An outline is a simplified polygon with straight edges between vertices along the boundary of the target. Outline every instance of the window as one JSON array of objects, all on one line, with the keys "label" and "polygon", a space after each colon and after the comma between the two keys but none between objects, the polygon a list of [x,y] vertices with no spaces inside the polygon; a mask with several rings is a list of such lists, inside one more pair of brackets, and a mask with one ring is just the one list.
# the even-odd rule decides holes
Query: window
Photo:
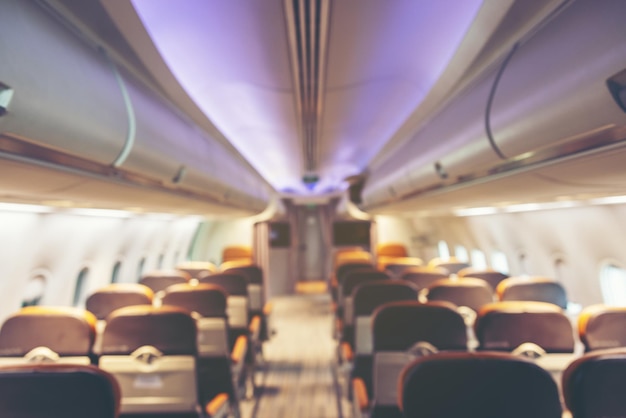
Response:
[{"label": "window", "polygon": [[438,258],[445,261],[450,259],[450,254],[448,245],[445,240],[440,240],[438,243]]},{"label": "window", "polygon": [[471,251],[471,263],[472,267],[481,270],[483,270],[487,268],[486,256],[485,255],[481,250],[475,249]]},{"label": "window", "polygon": [[509,269],[508,260],[506,256],[503,252],[497,251],[492,253],[491,258],[491,267],[495,270],[509,275]]},{"label": "window", "polygon": [[35,306],[40,304],[45,292],[46,284],[47,281],[45,273],[39,272],[32,275],[25,288],[22,300],[21,307],[31,306]]},{"label": "window", "polygon": [[140,281],[144,273],[145,265],[146,261],[145,257],[142,257],[139,262],[138,264],[137,271],[137,280]]},{"label": "window", "polygon": [[119,282],[119,278],[121,266],[121,262],[119,261],[117,261],[114,266],[112,270],[111,281],[111,283],[117,283]]},{"label": "window", "polygon": [[626,270],[613,263],[607,263],[602,266],[600,274],[600,281],[604,302],[606,305],[622,306],[626,306]]},{"label": "window", "polygon": [[157,266],[158,269],[162,269],[163,268],[164,260],[164,254],[160,254],[158,257]]},{"label": "window", "polygon": [[73,299],[73,306],[82,306],[85,302],[87,286],[86,285],[89,272],[89,269],[85,267],[79,273],[77,277],[76,282]]},{"label": "window", "polygon": [[469,262],[469,255],[467,250],[464,246],[458,245],[456,246],[455,247],[455,255],[456,259],[460,262],[467,263]]}]

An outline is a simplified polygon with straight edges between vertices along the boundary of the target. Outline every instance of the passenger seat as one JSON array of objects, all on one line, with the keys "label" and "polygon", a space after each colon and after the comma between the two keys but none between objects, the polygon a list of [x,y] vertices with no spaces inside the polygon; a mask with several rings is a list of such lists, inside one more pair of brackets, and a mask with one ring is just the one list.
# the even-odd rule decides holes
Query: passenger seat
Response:
[{"label": "passenger seat", "polygon": [[172,285],[189,282],[191,276],[186,272],[179,270],[156,270],[145,275],[140,279],[139,283],[149,288],[156,294],[163,291],[168,287]]},{"label": "passenger seat", "polygon": [[203,379],[197,364],[197,331],[196,324],[189,311],[171,306],[156,307],[142,306],[132,306],[115,310],[109,317],[103,334],[102,349],[99,365],[102,369],[114,375],[120,384],[121,392],[121,417],[195,418],[203,415],[201,411],[215,402],[220,404],[218,409],[214,403],[211,410],[218,410],[222,417],[228,413],[228,396],[224,393],[211,398],[197,383]]},{"label": "passenger seat", "polygon": [[426,357],[418,358],[404,369],[398,382],[400,407],[405,418],[441,418],[464,417],[497,418],[561,418],[562,412],[557,386],[548,373],[531,362],[509,355],[498,353],[440,353]]},{"label": "passenger seat", "polygon": [[78,308],[62,307],[49,307],[32,306],[23,308],[5,321],[0,329],[0,365],[10,365],[30,363],[58,363],[87,365],[92,362],[92,348],[95,338],[96,317],[89,312]]},{"label": "passenger seat", "polygon": [[578,324],[579,336],[584,345],[587,352],[597,350],[626,347],[626,307],[621,307],[601,305],[593,305],[584,309],[579,316]]},{"label": "passenger seat", "polygon": [[116,379],[110,374],[94,366],[86,365],[48,364],[28,364],[28,365],[0,367],[0,416],[8,418],[117,418],[120,404],[120,391]]},{"label": "passenger seat", "polygon": [[497,285],[496,292],[500,301],[532,301],[552,303],[566,310],[568,301],[564,287],[558,282],[549,278],[539,277],[512,277],[504,280]]}]

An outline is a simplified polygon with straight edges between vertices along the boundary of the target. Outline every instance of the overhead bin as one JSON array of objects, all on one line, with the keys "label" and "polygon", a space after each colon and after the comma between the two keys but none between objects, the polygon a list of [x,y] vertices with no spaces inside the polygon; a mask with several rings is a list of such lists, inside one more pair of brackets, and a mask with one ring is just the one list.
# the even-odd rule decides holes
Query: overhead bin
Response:
[{"label": "overhead bin", "polygon": [[[523,39],[508,61],[493,69],[455,99],[412,137],[410,141],[372,170],[364,191],[365,208],[377,206],[440,187],[463,183],[471,179],[484,178],[530,161],[543,163],[565,157],[590,148],[613,144],[626,138],[626,113],[619,107],[607,86],[607,80],[626,69],[626,26],[623,21],[626,11],[626,2],[618,0],[578,0],[547,22],[528,39]],[[410,183],[409,190],[401,195],[394,196],[380,192],[399,182],[399,176]],[[487,134],[486,121],[492,134],[493,145]],[[490,113],[486,115],[490,94],[492,99]]]},{"label": "overhead bin", "polygon": [[[34,165],[43,162],[65,168],[72,163],[65,156],[77,157],[77,181],[81,176],[81,170],[89,171],[90,175],[115,177],[113,184],[126,181],[151,188],[151,194],[162,187],[165,200],[174,192],[198,200],[203,199],[226,206],[242,207],[255,212],[263,210],[269,199],[270,188],[265,181],[226,146],[199,128],[160,95],[134,77],[84,34],[79,34],[37,3],[17,0],[3,0],[0,4],[0,87],[12,89],[12,97],[5,114],[0,117],[0,137],[9,138],[18,157],[21,144],[38,147],[38,152],[28,154]],[[108,192],[116,193],[113,186]]]},{"label": "overhead bin", "polygon": [[109,60],[52,18],[32,1],[3,0],[0,5],[0,82],[14,91],[6,114],[0,118],[0,133],[16,137],[40,145],[103,164],[110,164],[120,152],[124,144],[128,122],[123,100]]}]

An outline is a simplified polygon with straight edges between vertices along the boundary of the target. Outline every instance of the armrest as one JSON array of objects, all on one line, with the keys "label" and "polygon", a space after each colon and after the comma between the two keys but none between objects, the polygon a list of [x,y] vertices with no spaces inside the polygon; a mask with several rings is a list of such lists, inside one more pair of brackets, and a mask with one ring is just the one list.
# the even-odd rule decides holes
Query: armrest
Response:
[{"label": "armrest", "polygon": [[347,342],[342,342],[341,344],[341,348],[342,358],[344,361],[351,362],[353,361],[354,355],[353,351],[349,343]]},{"label": "armrest", "polygon": [[365,383],[362,378],[356,378],[352,380],[353,396],[358,407],[361,412],[366,411],[369,406],[369,400]]},{"label": "armrest", "polygon": [[217,395],[206,405],[205,410],[209,418],[226,417],[228,416],[229,408],[228,409],[229,403],[228,404],[229,399],[227,393],[221,393]]},{"label": "armrest", "polygon": [[231,355],[231,363],[237,364],[244,360],[246,354],[248,342],[246,336],[241,335],[237,339],[233,348]]},{"label": "armrest", "polygon": [[270,315],[273,309],[273,303],[274,302],[270,301],[266,303],[263,308],[263,315],[266,316]]},{"label": "armrest", "polygon": [[259,333],[258,332],[260,331],[261,323],[261,319],[259,315],[255,315],[250,322],[248,329],[249,329],[250,334],[254,335]]}]

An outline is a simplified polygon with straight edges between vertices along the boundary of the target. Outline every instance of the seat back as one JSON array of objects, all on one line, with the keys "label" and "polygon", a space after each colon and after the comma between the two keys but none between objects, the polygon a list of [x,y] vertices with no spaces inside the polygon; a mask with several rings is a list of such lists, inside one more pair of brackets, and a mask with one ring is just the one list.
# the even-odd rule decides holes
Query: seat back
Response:
[{"label": "seat back", "polygon": [[411,267],[419,267],[423,265],[423,261],[419,258],[415,257],[386,257],[383,259],[379,259],[378,268],[382,271],[388,272],[391,276],[395,278],[399,278],[405,270]]},{"label": "seat back", "polygon": [[121,413],[183,413],[197,411],[198,399],[196,357],[197,350],[196,335],[196,324],[189,311],[177,307],[167,306],[160,307],[132,306],[116,310],[108,318],[102,339],[102,354],[99,360],[99,367],[115,376],[120,385],[122,397],[121,406]]},{"label": "seat back", "polygon": [[623,389],[626,385],[626,349],[601,350],[586,354],[570,364],[563,374],[562,386],[565,403],[574,418],[617,417],[626,416],[626,399],[623,395]]},{"label": "seat back", "polygon": [[606,349],[622,347],[626,347],[626,307],[621,307],[598,305],[594,305],[584,309],[579,317],[578,324],[579,336],[585,347],[586,351]]},{"label": "seat back", "polygon": [[183,283],[187,283],[191,277],[188,273],[180,270],[159,270],[148,273],[140,279],[139,283],[151,289],[155,293],[161,292],[171,285]]},{"label": "seat back", "polygon": [[252,248],[248,246],[240,245],[232,245],[224,248],[222,252],[222,262],[226,262],[236,260],[241,260],[252,261],[253,255]]},{"label": "seat back", "polygon": [[457,417],[560,418],[562,413],[557,386],[549,374],[534,364],[513,356],[495,353],[440,353],[434,355],[417,359],[404,369],[399,380],[400,404],[404,417],[442,418]]},{"label": "seat back", "polygon": [[198,279],[200,276],[214,273],[218,271],[217,267],[212,263],[208,261],[187,261],[177,265],[176,269],[187,273],[191,278]]},{"label": "seat back", "polygon": [[394,242],[384,243],[378,244],[376,251],[377,257],[408,257],[408,251],[405,244]]},{"label": "seat back", "polygon": [[220,286],[208,284],[199,284],[195,286],[188,284],[180,284],[169,287],[162,299],[163,306],[174,306],[185,309],[196,314],[197,336],[197,347],[199,357],[221,357],[229,355],[228,330],[226,310],[227,302],[227,294]]},{"label": "seat back", "polygon": [[198,278],[199,283],[218,285],[225,290],[227,294],[227,314],[229,327],[234,330],[247,330],[249,319],[249,303],[247,289],[247,279],[241,274],[229,273],[219,273],[207,275],[203,275]]},{"label": "seat back", "polygon": [[446,301],[451,302],[458,306],[465,306],[477,312],[481,307],[494,301],[494,297],[492,289],[488,283],[481,279],[467,278],[462,279],[442,279],[438,280],[429,286],[427,297],[428,301]]},{"label": "seat back", "polygon": [[124,283],[115,283],[100,289],[90,295],[86,301],[86,309],[94,314],[98,320],[105,320],[108,315],[115,310],[123,307],[137,305],[152,305],[154,293],[150,288],[142,284]]},{"label": "seat back", "polygon": [[449,277],[448,271],[442,269],[426,267],[409,267],[404,269],[399,278],[402,280],[408,281],[412,283],[420,290],[425,289],[433,283],[441,279],[445,279]]},{"label": "seat back", "polygon": [[49,418],[53,417],[74,418],[117,418],[120,401],[120,393],[118,384],[114,377],[108,373],[94,366],[86,365],[46,364],[26,365],[0,367],[0,416],[4,417],[25,418]]},{"label": "seat back", "polygon": [[461,270],[456,274],[460,278],[476,278],[484,280],[491,286],[494,291],[496,290],[499,283],[505,279],[509,278],[509,275],[490,269],[478,269],[470,267]]},{"label": "seat back", "polygon": [[249,301],[249,305],[250,311],[256,314],[261,312],[263,310],[264,302],[264,292],[263,288],[264,284],[263,275],[263,270],[259,267],[253,264],[243,265],[235,265],[234,262],[228,262],[221,265],[222,273],[232,273],[242,275],[246,278],[247,284],[247,290]]},{"label": "seat back", "polygon": [[96,317],[89,312],[78,308],[32,306],[24,308],[7,318],[0,329],[0,365],[29,363],[30,362],[53,362],[79,364],[90,364],[95,335]]},{"label": "seat back", "polygon": [[433,259],[429,261],[428,266],[432,268],[437,268],[445,270],[449,275],[457,274],[460,271],[471,266],[468,263],[460,261],[453,257],[450,258],[445,260],[438,258]]},{"label": "seat back", "polygon": [[359,248],[360,249],[351,249],[341,250],[335,253],[334,264],[335,270],[342,265],[348,263],[356,263],[354,262],[367,263],[373,265],[374,260],[372,254],[369,252]]},{"label": "seat back", "polygon": [[353,292],[353,302],[355,322],[355,335],[354,348],[357,355],[371,355],[373,349],[372,338],[371,317],[374,311],[379,307],[389,302],[402,301],[416,301],[418,292],[414,285],[407,282],[396,280],[380,280],[367,282],[356,287]]},{"label": "seat back", "polygon": [[380,271],[367,268],[363,269],[358,269],[348,272],[340,286],[339,293],[339,305],[343,313],[344,325],[354,325],[353,302],[353,290],[358,286],[365,283],[381,280],[387,280],[390,278],[388,274]]},{"label": "seat back", "polygon": [[402,302],[392,302],[379,307],[373,314],[372,324],[374,359],[373,363],[372,390],[374,401],[378,406],[395,406],[397,399],[397,384],[398,378],[404,366],[418,356],[424,355],[433,351],[467,350],[467,331],[463,317],[458,313],[454,305],[444,302],[430,302],[425,304],[414,301],[404,301]]},{"label": "seat back", "polygon": [[496,291],[499,299],[503,301],[534,301],[552,303],[564,309],[567,309],[567,297],[564,287],[559,283],[551,279],[539,277],[525,278],[527,277],[514,277],[503,280],[497,287]]},{"label": "seat back", "polygon": [[542,302],[521,302],[509,301],[507,302],[498,302],[483,306],[478,313],[475,325],[476,336],[480,344],[479,349],[483,350],[504,351],[512,351],[525,343],[532,343],[542,348],[547,353],[570,353],[574,352],[575,342],[571,322],[559,307],[553,304]]}]

